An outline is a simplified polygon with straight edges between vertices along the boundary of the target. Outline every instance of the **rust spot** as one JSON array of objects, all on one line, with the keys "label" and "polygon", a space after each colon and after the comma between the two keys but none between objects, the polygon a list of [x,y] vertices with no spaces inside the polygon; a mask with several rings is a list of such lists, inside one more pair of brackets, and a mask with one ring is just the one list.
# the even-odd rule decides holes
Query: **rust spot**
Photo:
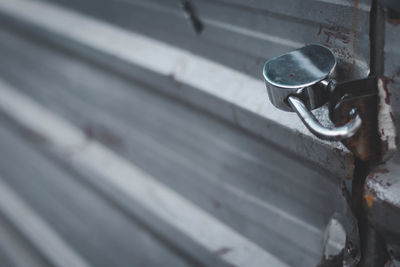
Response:
[{"label": "rust spot", "polygon": [[395,119],[391,111],[390,113],[389,113],[392,121],[395,122]]},{"label": "rust spot", "polygon": [[326,38],[325,42],[329,43],[331,40],[334,41],[338,40],[345,44],[349,43],[350,41],[349,35],[345,33],[338,31],[339,26],[331,26],[333,27],[328,27],[326,31],[325,29],[323,32],[325,34]]},{"label": "rust spot", "polygon": [[221,203],[219,201],[215,200],[213,200],[213,204],[214,208],[218,208],[217,209],[221,207]]},{"label": "rust spot", "polygon": [[374,180],[375,182],[380,183],[376,178],[378,178],[378,175],[376,174],[384,174],[389,173],[389,170],[386,168],[375,168],[377,169],[373,169],[368,175],[367,178]]},{"label": "rust spot", "polygon": [[[357,23],[358,19],[354,18],[353,24],[353,28],[355,27],[355,29],[350,29],[340,26],[334,21],[326,19],[327,25],[324,24],[320,25],[317,34],[322,40],[324,36],[325,37],[322,41],[325,45],[331,49],[339,58],[344,60],[351,65],[355,65],[355,61],[354,52],[356,33]],[[352,47],[348,44],[353,44],[353,47]]]},{"label": "rust spot", "polygon": [[329,26],[322,26],[322,32],[326,35],[327,39],[327,43],[329,43],[329,41],[335,41],[337,40],[345,44],[349,43],[351,38],[351,36],[349,30],[343,27],[338,25],[333,21],[326,19],[326,21],[331,25]]},{"label": "rust spot", "polygon": [[387,20],[390,24],[395,25],[395,26],[400,25],[400,19],[399,18],[391,19],[393,18],[388,18]]},{"label": "rust spot", "polygon": [[[379,135],[383,132],[376,131],[377,127],[376,113],[373,107],[377,107],[377,100],[375,96],[372,96],[361,99],[357,99],[339,102],[341,105],[337,108],[331,109],[330,116],[331,120],[335,123],[336,126],[341,126],[347,123],[349,111],[353,108],[356,107],[363,116],[363,122],[361,130],[357,134],[350,138],[342,141],[342,143],[360,159],[365,161],[368,160],[373,160],[379,156],[375,151],[381,151]],[[342,93],[337,95],[343,95]]]},{"label": "rust spot", "polygon": [[110,147],[117,148],[119,149],[123,147],[123,143],[120,137],[113,133],[105,127],[103,126],[97,126],[89,124],[83,128],[83,130],[87,138],[90,139],[96,140],[105,145]]},{"label": "rust spot", "polygon": [[43,144],[48,142],[46,137],[30,129],[26,128],[20,128],[19,131],[22,137],[27,140],[33,143]]},{"label": "rust spot", "polygon": [[353,49],[356,50],[357,31],[358,23],[358,16],[359,0],[356,0],[355,2],[353,15],[352,32]]},{"label": "rust spot", "polygon": [[232,249],[228,247],[223,247],[215,251],[215,254],[219,256],[223,255],[231,251]]},{"label": "rust spot", "polygon": [[376,168],[374,171],[374,173],[380,173],[384,174],[389,173],[389,170],[386,168]]},{"label": "rust spot", "polygon": [[383,155],[387,153],[389,149],[389,147],[388,140],[383,140],[381,141],[382,153]]},{"label": "rust spot", "polygon": [[366,194],[365,193],[364,198],[368,207],[371,208],[373,204],[374,198],[375,197],[371,194]]},{"label": "rust spot", "polygon": [[391,78],[383,76],[382,78],[381,76],[382,85],[383,83],[383,88],[386,94],[385,95],[385,102],[388,104],[390,104],[390,97],[391,95],[388,89],[388,86],[389,84],[394,82],[393,78]]},{"label": "rust spot", "polygon": [[395,12],[389,9],[387,13],[387,19],[388,23],[389,23],[395,26],[400,25],[400,14],[397,12]]},{"label": "rust spot", "polygon": [[182,87],[182,83],[176,80],[176,79],[173,73],[172,73],[168,75],[168,78],[173,82],[175,86],[179,89]]},{"label": "rust spot", "polygon": [[359,5],[359,0],[356,0],[355,3],[355,7],[354,5],[355,12],[354,10],[355,14],[357,11],[356,10],[358,9]]}]

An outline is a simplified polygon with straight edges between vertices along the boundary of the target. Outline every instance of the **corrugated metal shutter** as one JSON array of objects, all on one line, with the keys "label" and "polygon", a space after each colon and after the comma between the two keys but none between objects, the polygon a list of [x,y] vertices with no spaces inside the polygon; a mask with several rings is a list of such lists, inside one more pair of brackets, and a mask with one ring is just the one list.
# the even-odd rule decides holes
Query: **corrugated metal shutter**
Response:
[{"label": "corrugated metal shutter", "polygon": [[[0,18],[4,25],[0,31],[0,104],[1,116],[0,147],[8,156],[0,158],[0,203],[14,203],[11,207],[0,204],[0,230],[15,227],[9,238],[20,244],[21,235],[35,248],[33,252],[15,245],[22,255],[31,255],[39,267],[48,263],[57,266],[181,266],[189,265],[220,266],[314,266],[320,261],[323,230],[333,212],[344,212],[340,197],[343,179],[353,176],[354,158],[341,144],[324,142],[314,138],[294,115],[276,110],[269,104],[261,77],[261,68],[266,59],[309,43],[322,43],[332,48],[340,60],[338,79],[345,80],[368,76],[369,70],[369,17],[370,1],[302,1],[298,0],[262,1],[193,1],[198,17],[205,24],[202,33],[196,35],[177,1],[119,1],[89,0],[51,1],[5,0],[0,2]],[[324,108],[318,111],[321,117],[326,112]],[[13,261],[10,266],[22,266]],[[24,221],[23,213],[31,220]]]}]

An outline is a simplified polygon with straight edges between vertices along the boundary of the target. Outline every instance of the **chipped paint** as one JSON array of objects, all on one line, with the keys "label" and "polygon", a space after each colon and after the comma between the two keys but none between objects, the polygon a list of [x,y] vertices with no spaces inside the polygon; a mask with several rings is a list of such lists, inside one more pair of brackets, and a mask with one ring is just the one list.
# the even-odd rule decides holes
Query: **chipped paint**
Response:
[{"label": "chipped paint", "polygon": [[392,108],[390,104],[390,93],[388,92],[387,85],[393,80],[386,77],[378,79],[378,131],[381,142],[381,161],[387,161],[393,155],[397,148],[397,141],[396,130],[394,120],[392,113]]},{"label": "chipped paint", "polygon": [[400,206],[399,191],[400,193],[400,182],[398,176],[394,175],[398,170],[396,164],[391,161],[383,166],[378,167],[369,174],[366,180],[365,184],[365,188],[364,199],[366,195],[372,195],[375,202],[379,200],[391,205],[396,206]]},{"label": "chipped paint", "polygon": [[[357,37],[355,30],[351,29],[352,30],[337,25],[333,20],[326,19],[327,25],[324,24],[320,25],[316,36],[320,36],[322,43],[331,49],[339,59],[343,60],[347,62],[351,65],[355,65],[356,63],[354,48],[356,44],[355,38]],[[357,15],[355,15],[352,28],[357,27]]]},{"label": "chipped paint", "polygon": [[354,6],[353,18],[352,29],[352,38],[353,50],[356,55],[357,41],[357,35],[358,19],[359,1],[360,0],[356,0]]}]

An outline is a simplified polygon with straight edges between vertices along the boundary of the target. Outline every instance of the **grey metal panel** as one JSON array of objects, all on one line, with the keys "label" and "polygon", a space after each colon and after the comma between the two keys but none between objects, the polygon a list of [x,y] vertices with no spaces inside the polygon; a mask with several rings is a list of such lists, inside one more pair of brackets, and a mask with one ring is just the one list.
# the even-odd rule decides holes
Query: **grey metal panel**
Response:
[{"label": "grey metal panel", "polygon": [[[46,25],[24,19],[4,8],[2,18],[48,40],[55,40],[58,45],[71,50],[76,54],[43,43],[42,39],[21,38],[18,34],[1,31],[0,53],[4,64],[0,66],[0,76],[49,111],[53,112],[79,129],[90,140],[101,143],[198,206],[204,211],[241,234],[284,263],[296,266],[312,266],[318,263],[323,229],[333,211],[339,210],[336,196],[341,193],[341,180],[352,175],[352,156],[338,144],[332,145],[316,140],[295,124],[288,130],[274,114],[256,112],[227,98],[219,99],[209,92],[197,91],[175,79],[174,73],[166,75],[144,71],[128,59],[106,56],[109,51],[96,49],[65,32],[51,32]],[[109,6],[102,2],[95,14],[124,26],[225,64],[218,69],[229,67],[256,78],[265,57],[270,57],[303,43],[321,41],[333,46],[337,54],[351,65],[355,64],[355,72],[347,71],[340,79],[353,78],[366,75],[368,71],[369,50],[368,37],[368,1],[363,1],[355,12],[351,2],[345,1],[336,2],[314,1],[319,8],[308,10],[295,0],[289,9],[281,9],[277,2],[269,8],[260,2],[254,3],[261,6],[244,7],[237,4],[208,1],[195,2],[207,25],[203,36],[195,37],[176,4],[168,1],[167,11],[158,7],[166,2],[154,1],[151,8],[148,3],[136,1],[131,8],[116,2]],[[64,188],[45,177],[38,181],[38,193],[24,187],[23,179],[13,179],[21,170],[7,169],[7,179],[21,195],[32,201],[40,214],[55,226],[69,223],[63,212],[76,211],[94,226],[97,214],[84,212],[92,206],[110,208],[104,198],[111,199],[122,211],[140,219],[147,216],[137,210],[135,203],[107,184],[101,184],[94,174],[73,165],[73,173],[60,174]],[[131,258],[125,250],[132,240],[115,240],[116,235],[125,238],[117,229],[111,229],[111,225],[120,220],[124,221],[122,229],[127,229],[145,239],[153,240],[134,226],[124,218],[120,211],[112,211],[116,218],[108,218],[101,227],[88,228],[89,233],[110,231],[110,244],[98,247],[79,242],[66,233],[78,227],[78,221],[65,226],[68,230],[57,228],[67,241],[77,247],[87,245],[89,250],[82,253],[92,262],[98,262],[94,255],[106,251],[116,242],[121,249],[119,260],[107,253],[103,255],[109,262],[122,264]],[[156,221],[151,229],[171,242],[188,242],[184,256],[205,259],[200,263],[206,265],[216,259],[234,253],[225,247],[211,253],[200,249],[194,254],[195,246],[178,232],[171,240],[171,234]],[[42,200],[40,184],[57,188],[61,196],[67,195],[66,200],[53,194],[54,201],[63,207],[59,210]],[[21,134],[35,144],[35,149],[55,155],[45,149],[48,145],[20,129],[12,134]],[[75,184],[71,176],[79,176],[95,188],[96,194]],[[155,241],[148,241],[172,261],[182,263]],[[79,191],[88,204],[80,206],[72,196]],[[42,171],[52,168],[53,161],[45,158],[36,166],[45,166]],[[3,145],[8,149],[9,143],[18,143],[19,138],[9,134]],[[159,92],[161,86],[167,87],[174,100]],[[344,20],[335,16],[336,22],[323,21],[336,14],[343,14]],[[261,96],[257,90],[249,89],[248,98]],[[62,152],[57,161],[63,163],[69,160]],[[294,30],[276,31],[278,25]],[[199,110],[181,101],[198,104]],[[352,26],[359,31],[352,40]],[[7,126],[19,128],[13,122],[4,122]],[[264,24],[270,26],[268,34],[264,34]],[[55,172],[65,173],[65,169],[57,167]],[[303,10],[297,15],[294,11],[296,6]],[[158,15],[160,21],[148,19]],[[322,16],[315,14],[324,7]],[[22,152],[14,158],[27,156]],[[353,55],[361,60],[352,62]],[[91,10],[93,3],[85,2]],[[301,19],[303,15],[313,19]],[[345,36],[337,34],[345,31]]]},{"label": "grey metal panel", "polygon": [[27,266],[38,267],[51,267],[46,260],[42,257],[37,252],[34,247],[26,243],[26,239],[21,235],[16,230],[9,222],[3,220],[0,215],[0,266],[9,267],[23,267]]},{"label": "grey metal panel", "polygon": [[199,17],[205,25],[203,32],[199,36],[195,35],[179,6],[179,1],[174,0],[166,1],[158,0],[144,1],[140,0],[120,1],[72,1],[56,0],[75,9],[82,11],[132,30],[137,31],[162,40],[212,59],[255,77],[260,77],[260,69],[265,59],[275,56],[306,44],[315,42],[322,43],[332,48],[339,58],[345,62],[346,67],[340,66],[342,79],[353,79],[357,77],[365,77],[369,69],[369,12],[370,0],[358,1],[308,1],[300,0],[270,1],[253,1],[244,3],[240,1],[193,1]]},{"label": "grey metal panel", "polygon": [[377,74],[380,78],[378,85],[380,92],[379,118],[380,128],[380,134],[382,141],[382,151],[384,158],[382,164],[373,169],[367,178],[365,184],[364,201],[366,209],[368,213],[369,219],[373,226],[386,242],[389,259],[387,263],[388,266],[396,266],[400,257],[399,226],[400,203],[399,199],[400,193],[400,167],[398,144],[398,138],[400,131],[399,119],[400,115],[400,95],[399,91],[400,85],[400,36],[399,15],[397,11],[397,18],[390,17],[396,13],[383,6],[379,6],[376,16],[377,26],[377,30],[375,31],[374,40],[377,44],[379,50],[376,56]]},{"label": "grey metal panel", "polygon": [[396,125],[397,132],[397,136],[399,136],[400,127],[398,118],[400,117],[400,103],[399,101],[400,97],[398,89],[400,85],[400,53],[399,49],[400,45],[400,36],[399,32],[400,28],[398,24],[393,24],[388,21],[385,24],[385,29],[384,40],[385,44],[384,49],[384,75],[383,79],[384,83],[384,89],[387,90],[388,97],[385,101],[392,107],[393,113],[394,121]]},{"label": "grey metal panel", "polygon": [[[73,51],[83,57],[113,69],[153,88],[202,109],[207,112],[231,122],[237,126],[264,138],[301,157],[336,174],[340,178],[348,178],[352,176],[354,166],[352,154],[338,142],[334,143],[324,142],[312,136],[299,120],[295,114],[279,111],[265,99],[265,88],[262,81],[217,63],[168,45],[135,33],[128,32],[97,20],[78,15],[74,12],[53,6],[27,1],[2,2],[3,19],[59,45]],[[324,122],[329,124],[326,112],[326,106],[316,113]],[[35,13],[48,14],[37,17]],[[135,53],[137,48],[142,53]],[[287,142],[280,142],[283,138]],[[53,21],[54,16],[59,18]],[[96,31],[96,35],[91,34]],[[280,123],[284,120],[285,124]]]},{"label": "grey metal panel", "polygon": [[[61,169],[35,151],[13,133],[4,128],[0,131],[1,139],[1,150],[10,152],[7,157],[1,157],[1,176],[33,209],[40,217],[44,218],[51,227],[78,253],[92,266],[160,266],[164,265],[171,266],[189,266],[181,258],[171,252],[168,248],[155,238],[145,229],[120,212],[105,199],[86,188],[71,178],[71,174]],[[24,164],[18,168],[12,163],[24,159]]]},{"label": "grey metal panel", "polygon": [[[0,50],[6,67],[1,69],[1,76],[14,84],[21,90],[53,111],[60,114],[78,126],[90,138],[96,139],[130,159],[151,174],[232,227],[236,229],[275,254],[284,257],[287,262],[307,265],[317,262],[320,245],[321,232],[335,207],[330,194],[335,194],[336,184],[328,178],[329,174],[315,170],[295,160],[288,160],[288,155],[270,148],[262,141],[257,141],[229,126],[194,112],[175,101],[168,100],[116,76],[58,53],[52,52],[47,48],[21,41],[18,37],[2,32],[3,41]],[[278,207],[283,212],[291,215],[286,219],[282,218],[274,207]],[[32,67],[40,59],[42,63],[40,66]],[[297,177],[292,176],[293,171],[297,173]],[[76,77],[72,81],[69,77]]]}]

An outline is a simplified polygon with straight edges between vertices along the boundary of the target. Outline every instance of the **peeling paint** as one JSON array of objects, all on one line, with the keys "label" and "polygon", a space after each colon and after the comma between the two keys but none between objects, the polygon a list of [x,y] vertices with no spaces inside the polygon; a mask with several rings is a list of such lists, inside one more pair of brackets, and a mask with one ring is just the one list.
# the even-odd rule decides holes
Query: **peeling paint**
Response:
[{"label": "peeling paint", "polygon": [[390,97],[391,95],[388,89],[388,86],[389,84],[394,82],[393,78],[385,77],[386,76],[382,77],[381,76],[382,84],[382,88],[384,89],[385,93],[385,97],[384,97],[386,104],[390,104]]},{"label": "peeling paint", "polygon": [[387,77],[383,77],[378,80],[378,126],[379,136],[381,140],[381,161],[386,161],[393,155],[397,148],[397,140],[396,131],[392,109],[390,102],[390,94],[388,90],[388,84],[393,82],[393,79]]}]

